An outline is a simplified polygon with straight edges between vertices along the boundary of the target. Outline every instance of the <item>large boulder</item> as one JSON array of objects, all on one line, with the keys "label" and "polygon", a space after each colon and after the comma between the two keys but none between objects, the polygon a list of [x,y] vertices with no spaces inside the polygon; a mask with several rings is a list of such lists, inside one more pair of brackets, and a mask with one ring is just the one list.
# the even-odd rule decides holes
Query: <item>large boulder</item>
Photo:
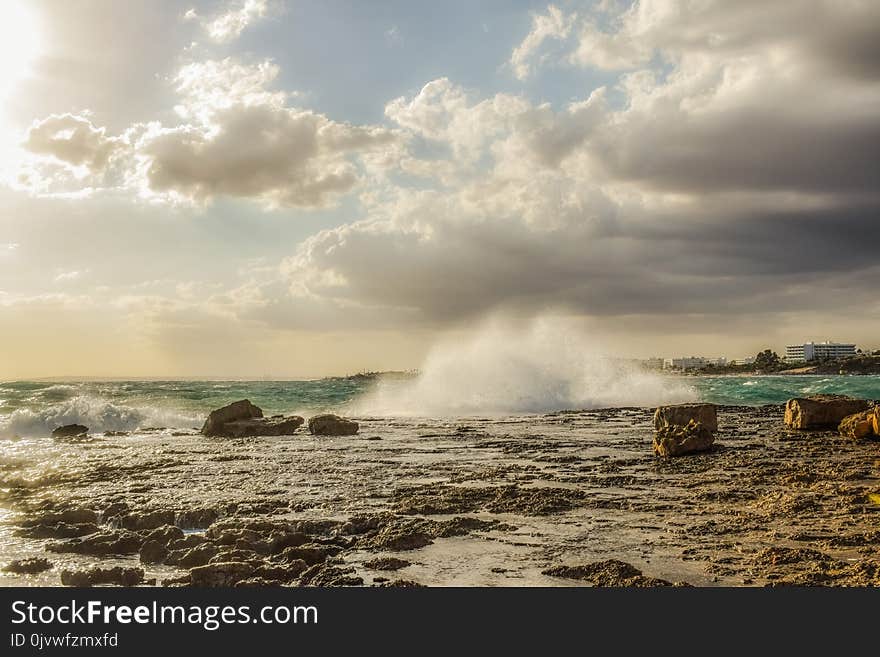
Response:
[{"label": "large boulder", "polygon": [[90,431],[88,427],[78,424],[71,424],[69,425],[61,426],[52,431],[52,438],[66,438],[82,436],[86,435]]},{"label": "large boulder", "polygon": [[687,403],[683,404],[662,406],[656,409],[653,419],[653,423],[655,430],[670,426],[687,426],[691,421],[698,422],[711,432],[718,431],[716,408],[714,404],[700,403]]},{"label": "large boulder", "polygon": [[840,435],[852,438],[858,440],[868,437],[878,435],[875,428],[877,419],[878,408],[874,408],[869,410],[847,416],[839,423],[838,430]]},{"label": "large boulder", "polygon": [[211,412],[202,428],[201,433],[206,436],[221,436],[223,427],[226,423],[263,417],[263,413],[261,409],[245,399],[233,403]]},{"label": "large boulder", "polygon": [[880,405],[876,405],[873,410],[873,430],[874,434],[880,436]]},{"label": "large boulder", "polygon": [[654,451],[658,456],[667,457],[679,456],[692,453],[707,451],[711,448],[714,442],[714,434],[702,423],[691,420],[686,426],[669,425],[662,427],[656,431],[653,443]]},{"label": "large boulder", "polygon": [[784,421],[786,426],[793,429],[802,430],[835,428],[839,426],[842,420],[848,416],[866,411],[869,405],[867,401],[839,395],[816,395],[810,397],[789,399],[786,404]]},{"label": "large boulder", "polygon": [[340,436],[357,434],[360,425],[357,422],[345,419],[333,414],[324,414],[309,418],[308,427],[311,434],[322,436]]},{"label": "large boulder", "polygon": [[297,416],[274,416],[270,418],[264,418],[263,411],[248,400],[242,400],[211,412],[200,433],[209,437],[231,437],[235,438],[246,437],[292,435],[304,422],[304,418]]}]

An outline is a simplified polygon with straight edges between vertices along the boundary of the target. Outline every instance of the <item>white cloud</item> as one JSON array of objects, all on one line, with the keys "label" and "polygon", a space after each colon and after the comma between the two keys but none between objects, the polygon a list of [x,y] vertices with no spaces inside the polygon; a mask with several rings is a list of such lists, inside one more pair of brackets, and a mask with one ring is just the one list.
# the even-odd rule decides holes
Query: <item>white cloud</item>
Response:
[{"label": "white cloud", "polygon": [[163,130],[149,136],[139,145],[138,152],[145,162],[144,170],[148,187],[153,193],[171,191],[197,202],[208,201],[217,196],[234,196],[260,199],[274,206],[320,207],[332,202],[333,198],[352,189],[358,180],[357,167],[346,158],[348,154],[388,142],[393,137],[380,129],[361,128],[335,123],[319,114],[260,105],[252,106],[240,105],[216,112],[212,117],[213,123],[208,130],[186,127]]},{"label": "white cloud", "polygon": [[[280,273],[222,292],[182,288],[172,302],[150,301],[174,325],[187,323],[187,311],[205,294],[204,317],[231,317],[285,327],[443,325],[502,307],[531,313],[552,305],[647,326],[701,326],[749,313],[796,313],[820,297],[861,310],[875,301],[878,188],[880,74],[863,26],[876,24],[874,6],[863,3],[676,3],[651,0],[600,15],[579,12],[577,21],[549,10],[510,63],[528,75],[552,35],[569,34],[571,49],[559,59],[577,66],[623,70],[615,82],[561,108],[512,94],[484,95],[443,78],[428,82],[415,96],[392,99],[384,108],[389,127],[353,126],[291,105],[291,95],[272,88],[279,70],[272,62],[247,63],[234,59],[191,63],[176,77],[179,123],[144,123],[125,132],[112,162],[132,161],[126,181],[153,198],[202,204],[226,195],[291,207],[325,207],[356,188],[361,193],[357,221],[312,235],[283,264]],[[83,133],[96,141],[113,139],[93,126]]]},{"label": "white cloud", "polygon": [[552,4],[547,7],[547,14],[534,14],[532,18],[532,25],[531,30],[521,43],[513,50],[509,62],[516,77],[521,80],[526,79],[531,73],[533,69],[532,61],[545,42],[550,39],[561,40],[568,38],[576,16],[563,13],[559,8]]},{"label": "white cloud", "polygon": [[281,108],[291,94],[281,91],[271,91],[267,88],[274,82],[280,71],[279,67],[270,60],[264,60],[254,64],[245,64],[234,58],[227,58],[222,60],[209,60],[190,63],[180,69],[174,79],[182,101],[175,109],[185,119],[197,118],[201,123],[209,123],[214,112],[238,105],[267,105]]},{"label": "white cloud", "polygon": [[447,143],[458,157],[470,162],[486,144],[500,134],[514,117],[521,114],[529,108],[528,102],[519,97],[504,94],[500,94],[481,102],[473,103],[464,89],[454,84],[448,78],[440,78],[426,84],[417,95],[410,100],[400,97],[388,103],[385,109],[386,116],[402,127],[423,138]]},{"label": "white cloud", "polygon": [[72,270],[70,271],[63,271],[58,273],[53,279],[55,283],[67,283],[74,282],[82,278],[83,274],[88,273],[88,270],[80,271],[82,270]]},{"label": "white cloud", "polygon": [[69,114],[53,115],[33,123],[28,131],[23,145],[29,152],[53,157],[60,161],[76,167],[82,166],[93,172],[104,170],[112,156],[120,147],[120,140],[106,136],[106,129],[94,126],[86,116]]},{"label": "white cloud", "polygon": [[[81,175],[72,175],[47,161],[37,161],[19,177],[22,185],[43,193],[77,193],[104,185],[136,191],[142,197],[165,202],[205,204],[220,196],[251,198],[268,206],[321,207],[333,204],[339,196],[352,190],[362,178],[362,166],[357,158],[394,148],[398,138],[392,131],[376,126],[358,126],[334,121],[321,114],[286,106],[290,94],[269,89],[279,70],[270,60],[251,65],[229,58],[192,63],[183,67],[175,78],[181,102],[175,108],[184,123],[168,126],[156,122],[133,125],[120,137],[107,137],[105,128],[96,128],[86,118],[64,115],[34,123],[25,145],[31,152],[85,168]],[[108,168],[112,158],[117,166],[112,172]]]},{"label": "white cloud", "polygon": [[384,128],[339,123],[315,112],[285,107],[286,94],[266,90],[279,71],[270,61],[249,66],[231,59],[193,64],[183,68],[178,76],[178,90],[184,98],[177,111],[194,122],[170,128],[158,127],[146,131],[137,141],[136,149],[147,190],[157,194],[169,193],[196,202],[206,202],[217,196],[252,197],[273,206],[319,207],[331,204],[339,195],[352,190],[361,176],[352,156],[383,148],[395,141],[394,134]]},{"label": "white cloud", "polygon": [[[361,221],[322,232],[306,241],[283,267],[294,295],[324,303],[384,308],[386,317],[432,325],[477,316],[500,306],[532,313],[553,305],[596,316],[688,317],[692,325],[719,326],[732,315],[796,312],[809,304],[809,291],[824,290],[845,308],[860,308],[873,296],[868,281],[877,269],[868,244],[880,237],[876,221],[880,173],[872,162],[880,148],[880,87],[864,63],[846,55],[848,42],[859,52],[871,51],[861,36],[877,10],[867,4],[674,2],[654,0],[599,18],[585,17],[573,61],[583,65],[630,68],[615,85],[616,103],[603,88],[561,110],[504,93],[482,99],[444,78],[430,82],[415,96],[389,102],[385,115],[414,136],[447,147],[450,156],[400,158],[404,171],[439,178],[444,187],[421,191],[398,188],[376,198]],[[826,19],[821,29],[810,25],[817,14]],[[590,60],[580,59],[589,44]]]},{"label": "white cloud", "polygon": [[246,28],[258,20],[267,16],[269,12],[268,0],[244,0],[235,4],[227,11],[203,23],[205,30],[211,39],[221,43],[231,41],[239,37]]}]

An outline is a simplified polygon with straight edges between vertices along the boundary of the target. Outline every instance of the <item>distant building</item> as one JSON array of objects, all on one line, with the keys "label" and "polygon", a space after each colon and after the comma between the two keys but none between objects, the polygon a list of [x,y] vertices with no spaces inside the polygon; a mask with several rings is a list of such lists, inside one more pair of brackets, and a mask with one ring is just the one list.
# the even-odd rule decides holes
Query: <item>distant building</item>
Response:
[{"label": "distant building", "polygon": [[664,359],[657,357],[651,357],[641,361],[642,366],[646,369],[655,370],[659,370],[664,368]]},{"label": "distant building", "polygon": [[798,345],[786,345],[785,360],[789,362],[806,362],[817,360],[833,359],[854,356],[856,353],[856,345],[848,343],[839,343],[827,342],[809,342]]},{"label": "distant building", "polygon": [[754,356],[745,357],[736,359],[730,361],[732,365],[751,365],[755,363],[756,358]]},{"label": "distant building", "polygon": [[704,357],[690,356],[691,357],[669,358],[664,360],[664,369],[672,369],[685,370],[700,369],[714,365],[727,365],[727,358],[708,358]]}]

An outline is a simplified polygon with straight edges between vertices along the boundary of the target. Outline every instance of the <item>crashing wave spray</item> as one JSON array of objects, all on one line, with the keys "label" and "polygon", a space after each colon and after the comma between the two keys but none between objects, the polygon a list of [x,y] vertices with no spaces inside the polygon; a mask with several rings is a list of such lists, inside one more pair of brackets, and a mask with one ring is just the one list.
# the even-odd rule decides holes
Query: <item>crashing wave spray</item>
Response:
[{"label": "crashing wave spray", "polygon": [[4,418],[0,418],[0,438],[20,437],[36,437],[47,436],[57,427],[69,424],[84,424],[94,433],[106,431],[130,431],[146,426],[190,427],[200,422],[200,417],[156,408],[139,408],[116,403],[86,395],[78,395],[66,400],[36,408],[19,409]]},{"label": "crashing wave spray", "polygon": [[644,370],[636,364],[613,359],[602,353],[593,340],[570,322],[556,318],[538,318],[523,330],[501,320],[490,320],[470,339],[440,343],[430,351],[417,378],[406,382],[384,381],[372,392],[356,402],[352,411],[368,415],[441,417],[553,412],[558,410],[629,406],[646,406],[696,400],[697,394],[693,388],[672,378]]}]

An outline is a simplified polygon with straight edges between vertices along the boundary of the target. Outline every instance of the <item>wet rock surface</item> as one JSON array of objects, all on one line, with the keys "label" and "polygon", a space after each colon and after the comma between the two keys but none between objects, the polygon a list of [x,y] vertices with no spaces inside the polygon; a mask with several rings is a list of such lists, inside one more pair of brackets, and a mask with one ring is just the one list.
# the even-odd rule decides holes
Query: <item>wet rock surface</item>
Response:
[{"label": "wet rock surface", "polygon": [[53,564],[49,560],[44,558],[35,557],[30,559],[14,560],[5,565],[2,569],[5,572],[19,574],[35,574],[43,572],[52,568]]},{"label": "wet rock surface", "polygon": [[310,418],[308,424],[309,432],[314,435],[321,436],[345,436],[357,434],[359,429],[359,424],[353,420],[346,419],[334,414],[324,414]]},{"label": "wet rock surface", "polygon": [[305,419],[299,416],[280,416],[276,417],[228,422],[224,424],[220,435],[233,438],[267,436],[288,436],[294,434],[303,423]]},{"label": "wet rock surface", "polygon": [[98,567],[79,571],[62,570],[60,575],[62,584],[66,586],[81,587],[88,587],[100,585],[134,586],[142,583],[144,579],[144,571],[139,568],[117,567],[106,569]]},{"label": "wet rock surface", "polygon": [[[233,403],[211,412],[203,426],[201,432],[204,436],[211,437],[237,438],[267,436],[283,436],[293,434],[304,422],[304,418],[297,416],[273,416],[265,419],[262,409],[245,399]],[[174,436],[188,435],[177,431]]]},{"label": "wet rock surface", "polygon": [[451,421],[358,419],[362,430],[378,442],[356,436],[282,441],[247,437],[218,441],[199,435],[172,435],[171,431],[134,432],[89,443],[7,441],[2,445],[0,475],[0,563],[40,564],[0,573],[2,584],[145,585],[154,580],[169,586],[386,586],[441,585],[657,586],[679,581],[694,585],[880,585],[880,477],[880,442],[842,437],[836,427],[807,433],[784,428],[782,405],[758,408],[718,407],[718,440],[724,447],[678,459],[659,458],[652,453],[653,409],[610,409],[539,416]]},{"label": "wet rock surface", "polygon": [[384,558],[377,558],[364,562],[364,566],[372,570],[394,571],[410,566],[412,562],[394,557],[386,557]]},{"label": "wet rock surface", "polygon": [[51,434],[53,438],[69,438],[88,435],[89,428],[85,426],[77,424],[72,424],[59,427],[53,430]]},{"label": "wet rock surface", "polygon": [[586,581],[595,586],[604,587],[641,587],[672,586],[673,584],[665,580],[645,576],[641,571],[630,564],[617,560],[612,559],[585,565],[573,566],[558,566],[544,570],[543,574],[552,576]]}]

